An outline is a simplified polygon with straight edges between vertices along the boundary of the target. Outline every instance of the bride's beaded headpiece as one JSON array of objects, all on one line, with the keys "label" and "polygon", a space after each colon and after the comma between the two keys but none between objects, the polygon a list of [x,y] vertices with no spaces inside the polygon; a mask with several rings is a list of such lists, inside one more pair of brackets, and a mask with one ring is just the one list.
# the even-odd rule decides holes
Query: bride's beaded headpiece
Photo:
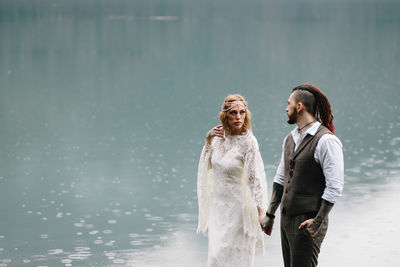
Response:
[{"label": "bride's beaded headpiece", "polygon": [[[247,103],[243,101],[235,100],[237,101],[225,102],[224,102],[223,106],[222,111],[225,112],[237,106],[238,107],[242,106],[242,107],[246,109]],[[225,110],[224,108],[225,106]]]}]

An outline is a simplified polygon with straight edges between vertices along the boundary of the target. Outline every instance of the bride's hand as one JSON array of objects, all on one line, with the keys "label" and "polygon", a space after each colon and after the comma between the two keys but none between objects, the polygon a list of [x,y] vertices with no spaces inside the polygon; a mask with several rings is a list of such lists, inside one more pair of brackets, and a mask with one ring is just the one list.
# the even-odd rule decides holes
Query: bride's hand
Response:
[{"label": "bride's hand", "polygon": [[208,132],[206,136],[206,143],[209,144],[211,143],[211,139],[214,137],[218,137],[223,138],[224,136],[224,131],[222,125],[217,125],[209,131]]},{"label": "bride's hand", "polygon": [[258,208],[258,211],[259,219],[258,219],[260,224],[262,223],[260,222],[264,219],[265,215],[265,211],[260,208]]},{"label": "bride's hand", "polygon": [[259,218],[258,218],[260,225],[263,219],[264,219],[265,215],[259,215]]}]

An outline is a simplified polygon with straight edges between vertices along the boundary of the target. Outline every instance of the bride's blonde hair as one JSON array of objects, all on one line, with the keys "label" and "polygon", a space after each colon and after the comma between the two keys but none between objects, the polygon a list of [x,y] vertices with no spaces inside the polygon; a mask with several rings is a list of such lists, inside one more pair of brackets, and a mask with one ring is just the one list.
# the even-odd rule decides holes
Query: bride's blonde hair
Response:
[{"label": "bride's blonde hair", "polygon": [[228,122],[227,113],[229,110],[233,102],[238,102],[244,106],[245,108],[245,118],[243,126],[243,133],[247,130],[251,130],[251,113],[247,107],[247,103],[244,97],[238,94],[232,94],[234,95],[229,95],[225,98],[224,102],[221,107],[221,112],[219,113],[219,117],[224,130],[228,130]]}]

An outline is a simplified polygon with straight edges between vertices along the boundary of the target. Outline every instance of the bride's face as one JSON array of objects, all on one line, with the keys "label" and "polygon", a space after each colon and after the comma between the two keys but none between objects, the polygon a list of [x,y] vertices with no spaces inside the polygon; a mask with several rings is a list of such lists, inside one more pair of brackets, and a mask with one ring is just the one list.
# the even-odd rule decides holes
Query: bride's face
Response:
[{"label": "bride's face", "polygon": [[245,120],[246,112],[245,108],[243,106],[239,105],[235,107],[234,107],[228,111],[227,112],[228,125],[231,132],[231,134],[241,134],[243,125]]}]

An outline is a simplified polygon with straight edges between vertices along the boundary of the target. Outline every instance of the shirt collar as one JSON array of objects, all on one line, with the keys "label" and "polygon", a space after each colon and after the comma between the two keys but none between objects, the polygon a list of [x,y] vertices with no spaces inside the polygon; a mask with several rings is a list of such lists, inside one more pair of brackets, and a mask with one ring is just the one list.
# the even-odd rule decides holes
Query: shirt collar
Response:
[{"label": "shirt collar", "polygon": [[[313,137],[316,133],[318,129],[321,124],[319,121],[316,121],[316,122],[302,134],[305,136],[307,134],[313,135]],[[298,138],[300,135],[298,130],[298,126],[296,126],[291,132],[293,138]]]}]

